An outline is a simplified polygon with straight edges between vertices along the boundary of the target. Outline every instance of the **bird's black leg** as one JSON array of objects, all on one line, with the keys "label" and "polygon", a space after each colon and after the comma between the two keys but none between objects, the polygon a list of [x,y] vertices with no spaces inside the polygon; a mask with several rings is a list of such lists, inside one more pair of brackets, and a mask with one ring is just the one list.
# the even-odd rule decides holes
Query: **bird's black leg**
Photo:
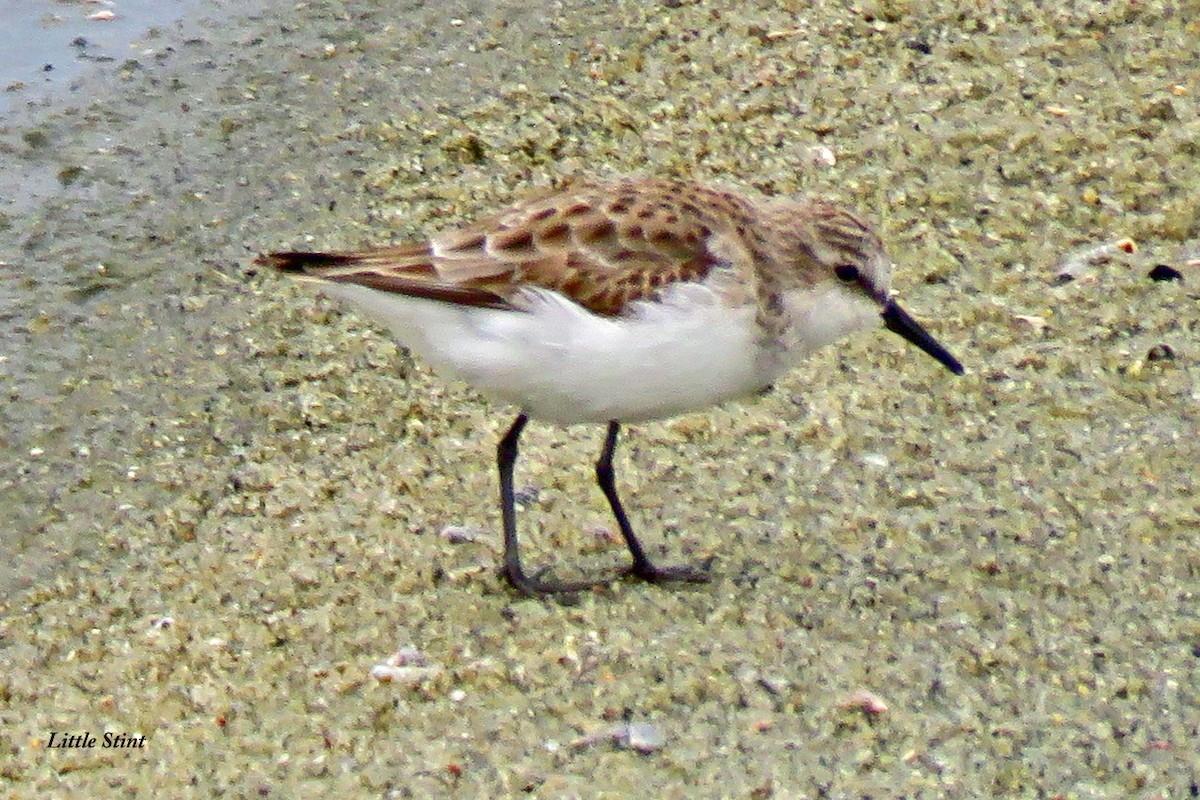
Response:
[{"label": "bird's black leg", "polygon": [[576,583],[546,582],[527,576],[521,567],[516,522],[515,500],[513,486],[513,472],[518,453],[518,440],[529,418],[521,412],[498,444],[497,454],[500,482],[500,494],[504,534],[504,574],[513,587],[526,595],[537,596],[561,592],[571,592],[593,587],[593,583],[586,582]]},{"label": "bird's black leg", "polygon": [[704,582],[710,579],[706,570],[684,566],[658,567],[651,562],[634,532],[619,498],[615,484],[615,476],[612,461],[619,434],[619,421],[610,421],[603,451],[595,465],[597,481],[609,504],[628,548],[633,558],[633,563],[629,573],[650,582],[675,581]]},{"label": "bird's black leg", "polygon": [[[519,438],[529,419],[521,412],[498,444],[497,456],[504,535],[504,574],[511,585],[524,594],[535,596],[584,590],[607,584],[608,580],[569,582],[544,581],[526,574],[521,565],[517,532],[513,473],[519,450]],[[650,561],[633,531],[616,491],[612,461],[619,434],[619,423],[614,421],[609,424],[604,450],[595,465],[598,483],[609,503],[633,559],[633,564],[629,572],[637,577],[651,582],[672,581],[704,582],[710,578],[705,570],[682,566],[658,567]]]}]

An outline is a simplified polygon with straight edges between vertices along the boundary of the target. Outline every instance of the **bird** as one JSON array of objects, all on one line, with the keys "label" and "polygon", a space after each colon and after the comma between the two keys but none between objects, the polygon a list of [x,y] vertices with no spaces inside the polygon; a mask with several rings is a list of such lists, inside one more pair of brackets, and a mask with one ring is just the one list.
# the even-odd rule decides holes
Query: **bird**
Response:
[{"label": "bird", "polygon": [[708,566],[660,566],[652,561],[634,531],[617,490],[613,461],[622,425],[672,417],[763,392],[814,351],[861,330],[882,327],[901,336],[958,376],[963,366],[897,303],[891,292],[893,265],[877,232],[850,208],[826,198],[785,195],[767,197],[726,185],[680,178],[622,176],[577,179],[525,199],[468,225],[424,240],[360,250],[267,252],[255,262],[316,286],[321,292],[356,306],[444,376],[460,379],[519,412],[496,446],[504,545],[502,572],[514,591],[542,597],[608,585],[616,576],[560,582],[526,570],[521,561],[513,483],[520,438],[530,419],[565,425],[589,423],[608,426],[595,474],[632,559],[626,574],[651,582],[703,582],[709,578]]}]

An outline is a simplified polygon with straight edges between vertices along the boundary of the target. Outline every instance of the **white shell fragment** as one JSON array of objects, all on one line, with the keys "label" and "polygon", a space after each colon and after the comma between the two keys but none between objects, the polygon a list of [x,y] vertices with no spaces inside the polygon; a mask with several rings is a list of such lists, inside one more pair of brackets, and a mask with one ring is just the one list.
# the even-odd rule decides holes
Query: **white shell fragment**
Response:
[{"label": "white shell fragment", "polygon": [[404,686],[416,686],[441,674],[442,670],[438,667],[404,667],[381,664],[373,667],[371,671],[372,677],[383,683],[394,683]]},{"label": "white shell fragment", "polygon": [[860,689],[853,692],[838,703],[837,708],[841,710],[854,709],[859,709],[870,715],[879,715],[887,712],[890,708],[877,694],[865,689]]},{"label": "white shell fragment", "polygon": [[597,733],[578,738],[572,742],[572,747],[577,748],[587,747],[600,743],[611,743],[620,748],[634,750],[640,753],[647,754],[662,749],[665,745],[665,737],[657,727],[647,722],[623,722]]},{"label": "white shell fragment", "polygon": [[827,168],[831,168],[835,166],[837,162],[836,156],[831,148],[825,145],[820,145],[810,148],[809,153],[810,162],[816,167]]},{"label": "white shell fragment", "polygon": [[1063,283],[1079,279],[1086,275],[1091,268],[1137,252],[1136,242],[1129,238],[1123,238],[1102,244],[1079,249],[1066,255],[1056,267],[1056,279]]},{"label": "white shell fragment", "polygon": [[440,666],[429,665],[425,653],[410,645],[401,647],[383,663],[372,667],[371,676],[381,682],[398,684],[404,686],[415,686],[439,676],[444,671]]}]

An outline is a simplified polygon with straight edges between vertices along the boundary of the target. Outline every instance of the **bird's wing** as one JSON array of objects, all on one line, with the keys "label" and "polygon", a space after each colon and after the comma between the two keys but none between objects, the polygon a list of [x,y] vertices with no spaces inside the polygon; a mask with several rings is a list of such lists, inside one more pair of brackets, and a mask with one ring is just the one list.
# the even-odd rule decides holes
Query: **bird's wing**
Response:
[{"label": "bird's wing", "polygon": [[530,287],[556,291],[596,314],[618,316],[634,301],[653,298],[673,283],[703,280],[714,267],[741,259],[737,238],[748,214],[748,200],[687,181],[623,179],[609,182],[581,182],[518,204],[498,214],[426,242],[404,244],[356,252],[277,252],[260,257],[258,262],[304,278],[363,285],[373,289],[468,306],[521,309],[521,291]]}]

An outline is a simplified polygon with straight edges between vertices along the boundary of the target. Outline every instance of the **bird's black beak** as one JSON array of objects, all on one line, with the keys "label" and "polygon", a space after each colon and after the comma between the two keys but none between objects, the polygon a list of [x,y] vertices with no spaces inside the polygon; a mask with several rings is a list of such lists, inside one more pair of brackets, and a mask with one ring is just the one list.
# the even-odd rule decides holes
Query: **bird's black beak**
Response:
[{"label": "bird's black beak", "polygon": [[922,350],[935,359],[956,375],[961,375],[964,371],[962,365],[917,322],[894,301],[889,299],[885,304],[882,316],[886,328],[902,337]]}]

